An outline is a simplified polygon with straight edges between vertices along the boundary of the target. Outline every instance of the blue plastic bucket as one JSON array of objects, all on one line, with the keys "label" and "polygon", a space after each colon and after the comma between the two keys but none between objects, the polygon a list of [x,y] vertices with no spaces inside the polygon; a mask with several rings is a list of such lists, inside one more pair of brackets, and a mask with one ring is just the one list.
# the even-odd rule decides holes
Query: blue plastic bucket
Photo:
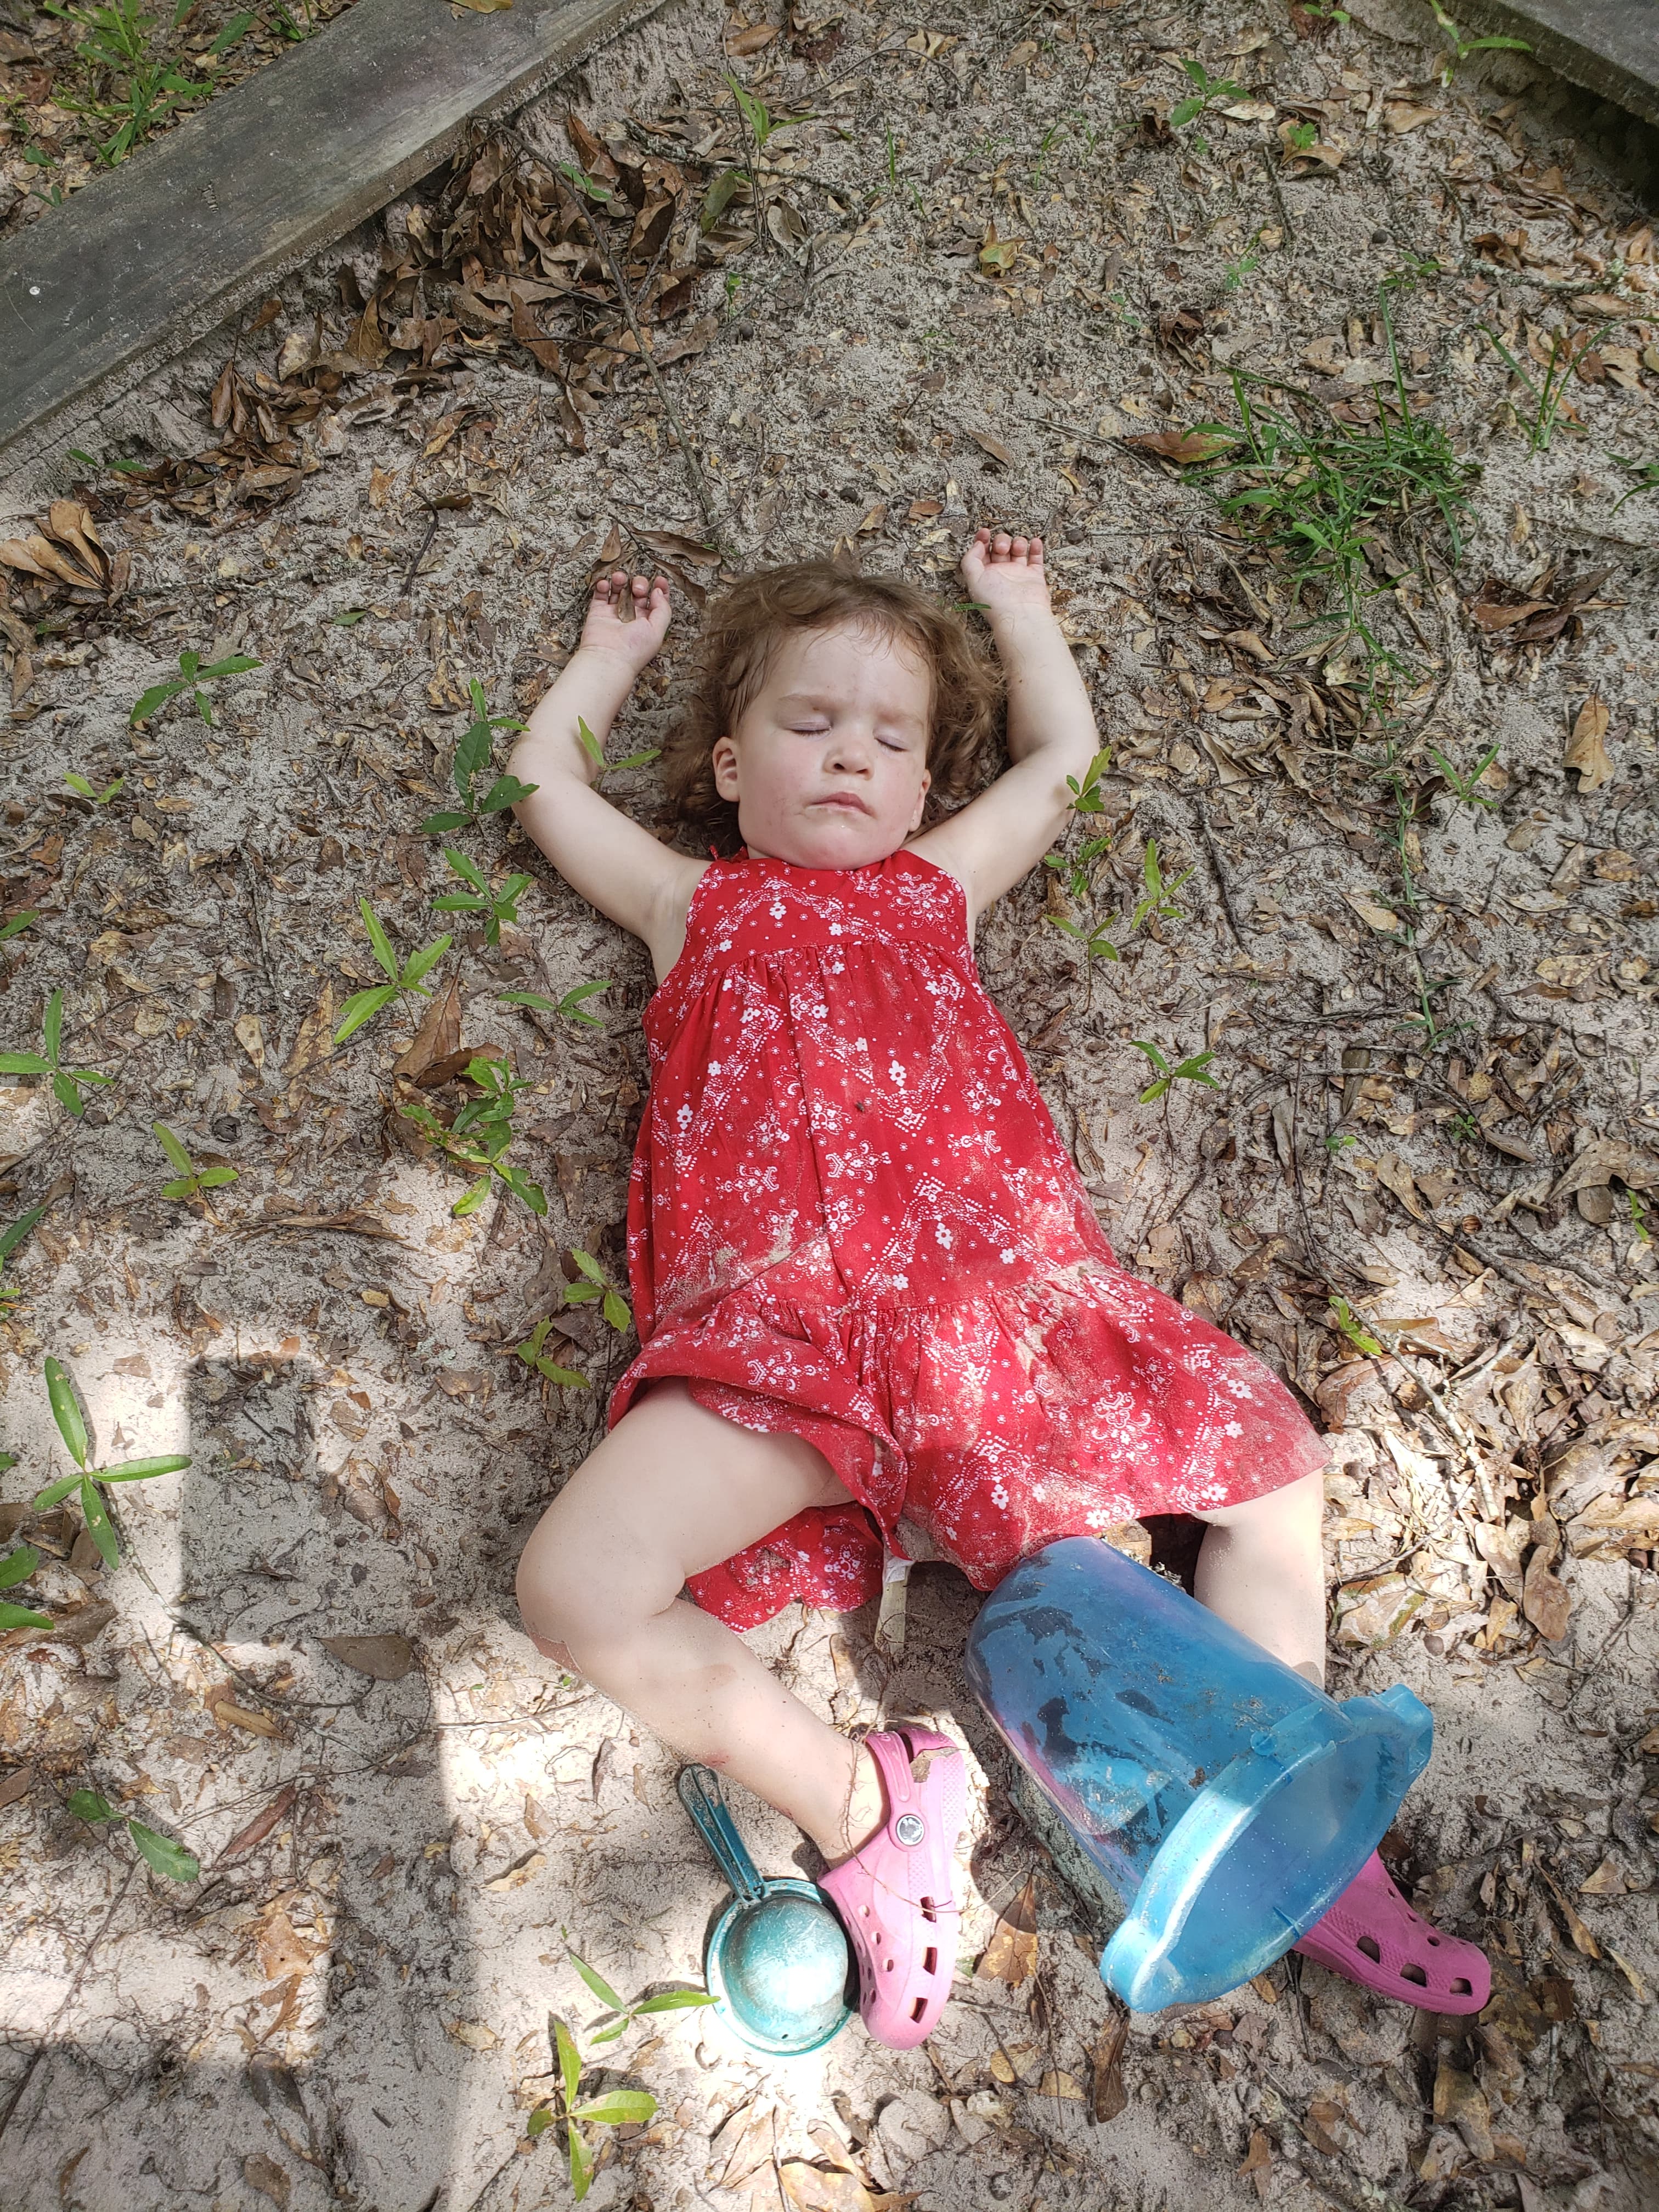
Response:
[{"label": "blue plastic bucket", "polygon": [[1338,1703],[1164,1578],[1093,1538],[1066,1538],[1036,1553],[1010,1573],[988,1599],[968,1639],[968,1680],[1010,1748],[1059,1814],[1124,1914],[1100,1959],[1103,1978],[1133,2008],[1144,2012],[1218,1997],[1265,1969],[1325,1913],[1364,1865],[1431,1753],[1431,1713],[1404,1686]]}]

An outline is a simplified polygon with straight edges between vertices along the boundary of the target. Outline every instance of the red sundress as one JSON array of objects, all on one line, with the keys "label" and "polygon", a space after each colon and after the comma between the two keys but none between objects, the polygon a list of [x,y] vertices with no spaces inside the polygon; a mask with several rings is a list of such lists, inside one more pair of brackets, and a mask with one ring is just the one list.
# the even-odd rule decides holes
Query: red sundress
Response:
[{"label": "red sundress", "polygon": [[1212,1509],[1269,1492],[1323,1465],[1326,1449],[1286,1389],[1252,1352],[1117,1263],[1011,1029],[981,987],[968,936],[966,893],[953,875],[903,848],[860,868],[812,868],[749,854],[711,863],[693,891],[684,951],[644,1012],[651,1082],[630,1176],[627,1256],[641,1350],[615,1386],[608,1427],[651,1381],[681,1376],[701,1404],[751,1430],[793,1431],[819,1447],[859,1505],[805,1512],[689,1584],[697,1602],[735,1628],[757,1626],[793,1600],[847,1611],[874,1596],[901,1512],[984,1589],[1042,1544],[1150,1514]]}]

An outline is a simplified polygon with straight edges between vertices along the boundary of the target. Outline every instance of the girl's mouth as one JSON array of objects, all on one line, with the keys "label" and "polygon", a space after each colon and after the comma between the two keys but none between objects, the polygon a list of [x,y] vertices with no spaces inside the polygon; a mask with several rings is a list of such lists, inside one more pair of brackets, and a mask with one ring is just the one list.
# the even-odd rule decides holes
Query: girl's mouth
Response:
[{"label": "girl's mouth", "polygon": [[868,814],[869,810],[862,801],[850,796],[838,796],[812,803],[817,805],[840,807]]}]

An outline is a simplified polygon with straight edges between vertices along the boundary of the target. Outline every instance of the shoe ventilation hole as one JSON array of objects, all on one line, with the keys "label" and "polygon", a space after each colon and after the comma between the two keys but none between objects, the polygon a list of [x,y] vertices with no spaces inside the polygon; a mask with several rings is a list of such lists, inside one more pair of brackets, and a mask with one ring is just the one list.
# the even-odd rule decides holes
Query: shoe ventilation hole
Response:
[{"label": "shoe ventilation hole", "polygon": [[1369,1936],[1361,1936],[1356,1939],[1356,1948],[1375,1963],[1381,1963],[1380,1948],[1376,1939]]},{"label": "shoe ventilation hole", "polygon": [[860,1907],[860,1917],[867,1919],[870,1916],[870,1908],[868,1905]]},{"label": "shoe ventilation hole", "polygon": [[1431,1935],[1427,1939],[1428,1943],[1434,1948],[1439,1948],[1441,1939],[1437,1936]]},{"label": "shoe ventilation hole", "polygon": [[927,2000],[919,1996],[913,2004],[910,2016],[913,2021],[919,2024],[922,2021],[926,2008]]},{"label": "shoe ventilation hole", "polygon": [[1427,1988],[1427,1977],[1422,1966],[1413,1962],[1404,1966],[1400,1969],[1401,1977],[1416,1985]]},{"label": "shoe ventilation hole", "polygon": [[1468,1980],[1461,1977],[1456,1977],[1452,1979],[1451,1987],[1453,1993],[1464,1996],[1472,1994],[1472,1985]]},{"label": "shoe ventilation hole", "polygon": [[937,1972],[938,1951],[935,1948],[930,1947],[925,1953],[922,1969],[927,1975],[933,1976]]},{"label": "shoe ventilation hole", "polygon": [[938,1919],[938,1913],[934,1899],[930,1896],[925,1896],[920,1899],[920,1909],[923,1918],[930,1923],[936,1923]]}]

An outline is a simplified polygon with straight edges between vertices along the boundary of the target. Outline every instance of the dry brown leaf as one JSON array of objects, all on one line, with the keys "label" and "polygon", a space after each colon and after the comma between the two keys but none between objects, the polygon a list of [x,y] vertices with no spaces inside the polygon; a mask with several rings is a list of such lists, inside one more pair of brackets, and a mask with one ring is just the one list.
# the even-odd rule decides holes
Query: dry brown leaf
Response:
[{"label": "dry brown leaf", "polygon": [[1186,431],[1167,430],[1126,436],[1121,442],[1133,448],[1147,452],[1183,465],[1207,462],[1216,458],[1237,441],[1232,434],[1218,431]]},{"label": "dry brown leaf", "polygon": [[257,1014],[248,1013],[238,1018],[234,1025],[234,1033],[257,1071],[263,1073],[265,1055],[265,1048],[260,1020]]},{"label": "dry brown leaf", "polygon": [[853,2173],[793,2160],[780,2166],[779,2177],[787,2201],[799,2212],[874,2212],[875,2199]]},{"label": "dry brown leaf", "polygon": [[1403,100],[1385,101],[1384,112],[1390,131],[1395,135],[1406,135],[1420,128],[1435,118],[1437,112],[1435,108]]},{"label": "dry brown leaf", "polygon": [[1433,2094],[1434,2118],[1458,2128],[1473,2154],[1486,2160],[1493,2156],[1489,2106],[1485,2094],[1472,2075],[1451,2066],[1443,2058],[1437,2069]]},{"label": "dry brown leaf", "polygon": [[1368,894],[1345,890],[1343,896],[1357,915],[1373,929],[1383,933],[1397,931],[1401,926],[1398,915]]},{"label": "dry brown leaf", "polygon": [[453,980],[446,992],[429,1001],[410,1043],[394,1063],[394,1073],[420,1085],[436,1064],[451,1059],[460,1046],[461,1004],[459,983]]},{"label": "dry brown leaf", "polygon": [[1037,2094],[1067,2100],[1082,2100],[1085,2092],[1073,2075],[1066,2071],[1051,2068],[1044,2070],[1038,2084]]},{"label": "dry brown leaf", "polygon": [[444,2022],[446,2032],[453,2040],[473,2051],[486,2051],[498,2046],[501,2039],[483,2023],[462,2020]]},{"label": "dry brown leaf", "polygon": [[291,2179],[286,2172],[265,2154],[255,2152],[244,2158],[242,2169],[245,2179],[250,2185],[280,2208],[289,2206],[291,2191]]},{"label": "dry brown leaf", "polygon": [[268,1984],[277,1984],[304,1973],[325,1947],[301,1936],[294,1928],[284,1903],[278,1899],[264,1909],[264,1922],[255,1945],[261,1971]]},{"label": "dry brown leaf", "polygon": [[[1560,1909],[1572,1942],[1582,1955],[1596,1959],[1601,1955],[1598,1941],[1560,1885],[1547,1867],[1538,1868]],[[1559,2021],[1572,2017],[1576,2008],[1570,1984],[1564,1984],[1569,2010],[1545,2001],[1555,1977],[1534,1984],[1533,1989],[1547,2016]]]},{"label": "dry brown leaf", "polygon": [[988,456],[1004,467],[1013,466],[1014,457],[1002,441],[989,434],[969,428],[967,433]]},{"label": "dry brown leaf", "polygon": [[219,1700],[210,1709],[213,1718],[222,1729],[233,1727],[267,1739],[278,1737],[282,1734],[277,1723],[267,1715],[241,1707],[228,1700]]},{"label": "dry brown leaf", "polygon": [[1590,1875],[1579,1884],[1579,1893],[1594,1897],[1619,1896],[1624,1894],[1626,1887],[1622,1871],[1616,1861],[1610,1856],[1605,1857]]},{"label": "dry brown leaf", "polygon": [[301,1022],[286,1072],[290,1079],[328,1056],[336,1009],[332,982],[325,979],[318,1005]]},{"label": "dry brown leaf", "polygon": [[1128,2098],[1122,2079],[1122,2065],[1129,2029],[1129,2016],[1126,2010],[1107,2022],[1097,2040],[1092,2056],[1091,2112],[1095,2124],[1109,2123],[1127,2108]]},{"label": "dry brown leaf", "polygon": [[1604,701],[1593,693],[1584,702],[1575,719],[1564,757],[1565,768],[1580,772],[1580,793],[1596,790],[1610,779],[1614,770],[1604,743],[1610,720],[1608,708]]},{"label": "dry brown leaf", "polygon": [[1036,1877],[1034,1874],[998,1921],[987,1948],[975,1969],[975,1978],[998,1978],[1012,1987],[1020,1986],[1036,1969],[1038,1950],[1036,1920]]},{"label": "dry brown leaf", "polygon": [[400,1634],[386,1633],[374,1635],[325,1637],[319,1639],[333,1657],[346,1668],[382,1682],[403,1680],[415,1667],[416,1656],[412,1644]]},{"label": "dry brown leaf", "polygon": [[1659,1164],[1632,1146],[1614,1138],[1595,1137],[1572,1160],[1549,1194],[1552,1204],[1587,1189],[1604,1188],[1614,1178],[1638,1192],[1659,1187]]},{"label": "dry brown leaf", "polygon": [[232,1838],[219,1855],[216,1865],[224,1865],[252,1850],[273,1831],[295,1802],[298,1791],[295,1784],[284,1787],[261,1812]]},{"label": "dry brown leaf", "polygon": [[726,42],[726,51],[729,55],[738,58],[747,57],[761,51],[778,36],[778,26],[769,22],[759,22],[742,30]]},{"label": "dry brown leaf", "polygon": [[694,566],[714,567],[719,563],[720,555],[716,548],[672,531],[638,529],[633,532],[635,538],[660,559],[685,562]]},{"label": "dry brown leaf", "polygon": [[1547,1514],[1534,1519],[1535,1547],[1528,1565],[1523,1582],[1522,1610],[1529,1622],[1549,1641],[1559,1642],[1565,1636],[1570,1624],[1572,1602],[1571,1593],[1553,1571],[1553,1563],[1559,1550],[1559,1534],[1553,1517]]},{"label": "dry brown leaf", "polygon": [[535,1850],[499,1875],[485,1882],[483,1886],[487,1892],[505,1893],[517,1889],[546,1864],[545,1853]]},{"label": "dry brown leaf", "polygon": [[[1427,1210],[1423,1204],[1411,1170],[1396,1153],[1382,1152],[1377,1158],[1375,1171],[1378,1181],[1392,1192],[1414,1218],[1420,1221],[1427,1218]],[[1392,1325],[1396,1331],[1404,1327],[1401,1322]]]},{"label": "dry brown leaf", "polygon": [[1272,2160],[1270,2140],[1265,2130],[1258,2129],[1251,2132],[1247,2159],[1235,2170],[1237,2176],[1250,2176],[1260,2197],[1265,2200]]}]

